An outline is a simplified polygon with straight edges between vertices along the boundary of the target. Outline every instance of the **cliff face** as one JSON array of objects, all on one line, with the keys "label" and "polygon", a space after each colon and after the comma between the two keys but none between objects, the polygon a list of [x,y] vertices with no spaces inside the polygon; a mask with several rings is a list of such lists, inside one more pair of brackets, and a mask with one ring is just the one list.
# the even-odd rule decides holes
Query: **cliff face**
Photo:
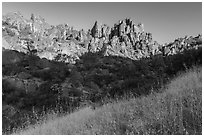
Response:
[{"label": "cliff face", "polygon": [[152,34],[144,31],[144,25],[140,23],[136,24],[130,19],[121,20],[112,27],[108,26],[105,24],[101,25],[96,21],[91,29],[87,31],[81,30],[75,30],[67,24],[62,24],[55,26],[49,25],[42,17],[32,14],[30,19],[25,19],[20,13],[16,12],[17,13],[10,13],[4,16],[2,22],[3,39],[8,42],[11,46],[3,47],[7,49],[17,50],[17,51],[36,55],[42,58],[70,63],[74,63],[84,54],[88,52],[101,52],[105,56],[115,56],[126,57],[135,60],[152,56],[158,54],[168,55],[177,53],[189,48],[194,48],[188,44],[194,41],[194,45],[198,47],[201,40],[201,36],[180,38],[173,42],[166,45],[161,45],[152,39]]}]

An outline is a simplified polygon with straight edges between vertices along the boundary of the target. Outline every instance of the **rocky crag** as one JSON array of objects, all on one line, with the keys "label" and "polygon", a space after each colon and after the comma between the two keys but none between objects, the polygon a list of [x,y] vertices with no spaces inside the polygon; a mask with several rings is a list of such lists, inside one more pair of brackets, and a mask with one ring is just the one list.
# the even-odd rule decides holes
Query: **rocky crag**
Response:
[{"label": "rocky crag", "polygon": [[87,31],[83,30],[75,30],[67,24],[54,26],[50,25],[41,17],[37,17],[32,14],[29,20],[24,18],[19,12],[14,13],[10,13],[4,16],[2,22],[2,32],[3,36],[2,41],[2,71],[3,129],[3,133],[10,133],[14,129],[20,126],[25,126],[28,120],[27,117],[33,117],[38,114],[57,108],[57,111],[70,112],[81,106],[85,102],[90,101],[94,103],[103,102],[104,98],[113,98],[130,93],[136,96],[146,95],[155,89],[159,88],[179,71],[184,70],[194,65],[198,65],[202,64],[202,36],[179,38],[170,43],[162,45],[152,40],[152,33],[144,33],[144,26],[141,24],[135,25],[131,19],[125,19],[118,22],[112,27],[105,25],[100,25],[96,21],[92,29]]},{"label": "rocky crag", "polygon": [[[67,24],[62,24],[55,26],[50,25],[41,17],[36,16],[32,13],[30,20],[26,19],[18,12],[15,13],[10,13],[4,16],[2,21],[3,41],[7,41],[11,46],[5,45],[4,46],[5,49],[15,50],[21,52],[32,54],[34,54],[42,58],[70,63],[74,63],[84,54],[90,52],[94,53],[97,52],[102,52],[104,56],[115,56],[126,57],[135,60],[152,56],[157,54],[161,54],[166,55],[175,54],[182,51],[186,49],[194,48],[198,48],[200,44],[195,42],[201,41],[201,34],[196,37],[190,37],[180,38],[171,43],[164,45],[162,45],[153,40],[152,34],[144,31],[144,25],[140,23],[136,24],[130,19],[121,20],[112,27],[108,26],[105,24],[101,25],[96,21],[91,29],[87,31],[81,30],[76,30],[71,27]],[[189,45],[189,41],[194,43]]]}]

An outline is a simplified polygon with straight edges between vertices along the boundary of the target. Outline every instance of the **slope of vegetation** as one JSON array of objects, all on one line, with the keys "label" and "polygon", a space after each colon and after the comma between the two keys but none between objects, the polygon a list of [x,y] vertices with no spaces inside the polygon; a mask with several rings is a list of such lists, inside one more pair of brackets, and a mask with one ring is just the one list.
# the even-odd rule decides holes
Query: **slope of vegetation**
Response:
[{"label": "slope of vegetation", "polygon": [[[132,95],[135,97],[148,95],[152,92],[156,92],[173,77],[180,71],[183,71],[195,65],[202,65],[202,48],[197,49],[187,50],[182,53],[169,56],[164,56],[160,55],[149,58],[145,58],[137,61],[133,61],[129,59],[118,57],[104,57],[96,53],[85,54],[76,65],[71,67],[67,64],[39,59],[39,57],[21,54],[13,51],[3,52],[3,58],[5,63],[2,67],[3,78],[2,82],[3,92],[2,123],[3,134],[11,134],[18,128],[23,128],[28,125],[33,124],[39,121],[39,117],[44,117],[44,114],[54,110],[57,115],[64,115],[64,113],[71,113],[81,107],[87,102],[92,102],[95,104],[105,104],[109,101],[103,101],[113,99],[122,98],[126,95]],[[20,62],[12,63],[13,59],[9,56],[16,57]],[[30,83],[24,86],[22,82],[26,82]],[[8,60],[4,55],[8,56]],[[21,86],[17,85],[17,81]],[[42,83],[39,86],[38,83]]]},{"label": "slope of vegetation", "polygon": [[137,98],[125,98],[122,100],[116,101],[107,104],[94,110],[89,107],[86,107],[76,112],[69,115],[45,122],[34,126],[30,126],[27,130],[20,130],[15,133],[18,134],[53,134],[59,135],[68,134],[202,134],[202,67],[193,67],[195,68],[186,71],[186,73],[181,73],[168,84],[164,88],[160,89],[162,93],[153,93],[149,95]]}]

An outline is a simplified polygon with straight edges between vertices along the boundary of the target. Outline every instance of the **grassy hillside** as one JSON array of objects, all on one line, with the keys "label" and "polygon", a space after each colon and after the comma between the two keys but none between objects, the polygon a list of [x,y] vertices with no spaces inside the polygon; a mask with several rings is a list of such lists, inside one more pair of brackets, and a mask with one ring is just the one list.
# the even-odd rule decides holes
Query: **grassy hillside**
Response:
[{"label": "grassy hillside", "polygon": [[33,135],[38,134],[50,134],[54,135],[73,134],[202,134],[202,71],[201,67],[197,68],[194,68],[184,73],[180,74],[177,78],[173,79],[170,83],[166,85],[165,89],[161,89],[161,93],[151,94],[145,97],[124,99],[122,100],[113,102],[101,107],[95,109],[91,109],[91,107],[86,107],[76,112],[66,116],[50,120],[42,124],[31,126],[26,130],[20,130],[15,134],[29,134]]}]

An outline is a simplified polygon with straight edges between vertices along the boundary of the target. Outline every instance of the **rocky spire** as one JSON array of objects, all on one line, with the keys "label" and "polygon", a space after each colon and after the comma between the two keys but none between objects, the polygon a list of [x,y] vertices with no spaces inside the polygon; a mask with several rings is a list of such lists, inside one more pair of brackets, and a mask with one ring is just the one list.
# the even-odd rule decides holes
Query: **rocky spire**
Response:
[{"label": "rocky spire", "polygon": [[144,32],[144,24],[140,23],[136,26],[138,27],[140,32]]},{"label": "rocky spire", "polygon": [[92,37],[97,38],[99,37],[99,29],[98,22],[96,21],[92,29],[91,28],[91,33]]},{"label": "rocky spire", "polygon": [[34,22],[35,20],[34,14],[32,12],[31,17],[31,21]]},{"label": "rocky spire", "polygon": [[30,20],[31,19],[30,25],[31,31],[35,33],[35,26],[34,25],[35,21],[35,17],[33,13],[32,12],[31,16]]}]

